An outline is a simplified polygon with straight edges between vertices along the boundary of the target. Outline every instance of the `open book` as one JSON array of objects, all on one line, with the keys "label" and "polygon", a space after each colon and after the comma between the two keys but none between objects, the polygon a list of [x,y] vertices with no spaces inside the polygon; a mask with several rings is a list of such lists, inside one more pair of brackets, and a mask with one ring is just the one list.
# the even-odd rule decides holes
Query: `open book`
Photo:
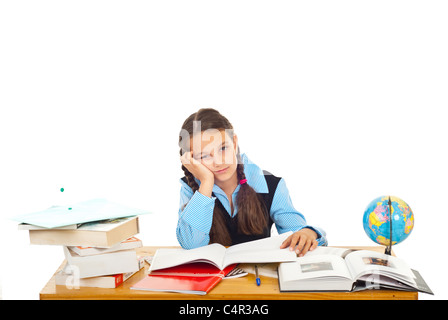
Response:
[{"label": "open book", "polygon": [[396,257],[377,252],[366,250],[354,250],[338,248],[319,247],[302,257],[298,258],[293,262],[281,263],[278,269],[280,291],[357,291],[367,289],[376,289],[385,288],[399,290],[418,291],[433,294],[418,272],[410,269],[404,261]]},{"label": "open book", "polygon": [[235,245],[227,248],[219,244],[213,244],[189,250],[183,249],[158,249],[154,257],[149,272],[156,270],[168,268],[188,263],[197,262],[203,262],[212,264],[222,270],[227,266],[237,263],[283,262],[296,260],[296,254],[287,248],[280,249],[281,244],[292,233],[288,232],[277,236],[271,237]]}]

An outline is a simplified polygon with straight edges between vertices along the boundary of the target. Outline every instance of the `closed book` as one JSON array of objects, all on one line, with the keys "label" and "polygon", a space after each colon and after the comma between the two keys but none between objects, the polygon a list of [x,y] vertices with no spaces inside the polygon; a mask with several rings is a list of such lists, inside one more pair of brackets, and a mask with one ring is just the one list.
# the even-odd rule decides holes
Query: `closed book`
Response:
[{"label": "closed book", "polygon": [[82,246],[68,246],[69,249],[81,256],[88,256],[123,250],[133,249],[137,248],[142,247],[142,241],[135,237],[131,237],[109,248],[88,247]]},{"label": "closed book", "polygon": [[214,287],[236,266],[236,264],[230,265],[222,270],[212,265],[205,263],[193,263],[154,271],[133,286],[131,289],[140,290],[166,292],[176,292],[180,293],[204,295],[210,291]]},{"label": "closed book", "polygon": [[80,278],[96,277],[97,276],[108,275],[138,271],[139,267],[136,251],[132,249],[130,250],[125,250],[102,254],[82,257],[77,254],[66,247],[63,247],[65,256],[69,265],[71,266],[71,269],[76,271]]},{"label": "closed book", "polygon": [[[107,288],[116,288],[133,275],[138,271],[134,271],[130,272],[111,275],[107,275],[95,277],[85,278],[82,279],[78,277],[76,273],[69,264],[66,264],[64,268],[55,274],[55,279],[56,285],[63,285],[70,288],[86,287]],[[144,268],[144,257],[139,257],[139,269]]]},{"label": "closed book", "polygon": [[47,245],[80,246],[98,247],[108,248],[138,233],[139,232],[138,217],[128,217],[126,218],[122,218],[107,220],[97,221],[83,224],[75,230],[52,229],[38,230],[29,230],[30,244]]}]

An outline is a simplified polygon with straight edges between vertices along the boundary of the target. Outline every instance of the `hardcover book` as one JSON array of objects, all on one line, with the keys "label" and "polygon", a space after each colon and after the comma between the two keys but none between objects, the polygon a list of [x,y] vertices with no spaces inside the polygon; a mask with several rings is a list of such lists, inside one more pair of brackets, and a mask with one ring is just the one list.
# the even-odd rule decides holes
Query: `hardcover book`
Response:
[{"label": "hardcover book", "polygon": [[367,250],[355,250],[336,248],[319,247],[308,253],[303,257],[299,257],[293,262],[280,263],[278,270],[279,287],[281,292],[288,291],[356,291],[368,289],[389,289],[413,291],[418,291],[433,294],[431,290],[418,273],[411,269],[403,260],[393,256]]}]

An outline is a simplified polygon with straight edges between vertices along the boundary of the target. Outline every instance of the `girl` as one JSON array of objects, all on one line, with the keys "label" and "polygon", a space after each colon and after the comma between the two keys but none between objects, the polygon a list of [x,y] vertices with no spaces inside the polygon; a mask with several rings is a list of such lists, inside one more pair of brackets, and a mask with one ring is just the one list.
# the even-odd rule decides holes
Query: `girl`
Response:
[{"label": "girl", "polygon": [[179,136],[179,143],[182,166],[185,176],[181,180],[181,188],[179,218],[176,232],[178,240],[183,248],[189,249],[217,242],[227,246],[270,236],[271,227],[274,222],[280,234],[289,231],[295,232],[282,243],[281,248],[287,247],[302,256],[309,250],[313,250],[318,245],[327,245],[324,230],[307,225],[304,216],[294,209],[284,180],[260,169],[257,165],[251,162],[245,154],[240,154],[237,137],[230,122],[215,109],[201,109],[185,120]]}]

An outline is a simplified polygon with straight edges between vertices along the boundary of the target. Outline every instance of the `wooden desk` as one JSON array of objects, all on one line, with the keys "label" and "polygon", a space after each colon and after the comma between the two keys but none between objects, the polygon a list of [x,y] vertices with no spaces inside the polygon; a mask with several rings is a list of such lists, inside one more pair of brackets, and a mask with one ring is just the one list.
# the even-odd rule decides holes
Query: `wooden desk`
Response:
[{"label": "wooden desk", "polygon": [[[57,299],[100,299],[104,300],[119,299],[180,300],[294,300],[320,300],[324,299],[343,300],[384,300],[389,299],[414,300],[418,300],[418,292],[412,292],[388,290],[369,290],[358,292],[279,292],[278,279],[264,277],[260,277],[262,285],[257,287],[254,274],[239,278],[223,280],[205,296],[189,294],[132,290],[129,288],[146,276],[149,266],[145,263],[145,267],[115,289],[108,289],[81,287],[78,289],[69,289],[64,286],[56,286],[54,276],[49,281],[40,293],[40,300]],[[153,255],[158,247],[143,247],[136,250],[139,255]],[[365,249],[379,251],[384,251],[384,247],[350,247],[356,249]],[[65,263],[65,260],[58,270],[59,271]]]}]

